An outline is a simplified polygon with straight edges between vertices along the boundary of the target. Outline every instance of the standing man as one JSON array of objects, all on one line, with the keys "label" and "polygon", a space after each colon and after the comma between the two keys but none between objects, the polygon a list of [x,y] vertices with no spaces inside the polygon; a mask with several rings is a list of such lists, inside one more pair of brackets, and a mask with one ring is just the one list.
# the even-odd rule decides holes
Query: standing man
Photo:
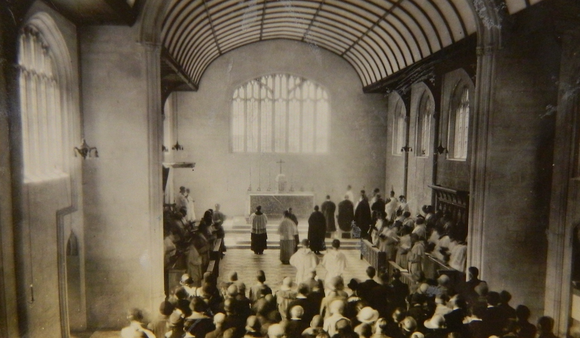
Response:
[{"label": "standing man", "polygon": [[350,200],[348,195],[345,195],[345,199],[338,204],[338,214],[337,219],[339,227],[341,232],[351,232],[352,221],[354,220],[354,203]]},{"label": "standing man", "polygon": [[375,197],[375,201],[371,204],[371,211],[377,216],[379,212],[383,214],[384,214],[385,206],[385,202],[383,198],[382,200],[381,194],[377,194]]},{"label": "standing man", "polygon": [[187,212],[188,208],[188,202],[186,196],[186,189],[183,185],[179,188],[179,192],[176,196],[175,201],[175,211],[180,211],[185,210],[184,216],[189,213]]},{"label": "standing man", "polygon": [[335,218],[336,206],[334,202],[332,202],[329,195],[326,196],[326,201],[321,204],[321,210],[324,215],[326,223],[326,233],[330,238],[334,238],[336,230]]},{"label": "standing man", "polygon": [[309,227],[308,230],[308,239],[310,242],[310,249],[316,254],[320,254],[320,251],[326,250],[325,245],[326,221],[324,216],[319,210],[319,206],[314,206],[314,211],[310,216],[308,220]]},{"label": "standing man", "polygon": [[190,189],[186,187],[185,191],[185,195],[187,204],[187,213],[186,217],[187,221],[192,222],[196,221],[195,209],[194,211],[195,205],[195,201],[191,195],[190,194]]},{"label": "standing man", "polygon": [[250,217],[250,224],[252,224],[251,235],[251,249],[255,254],[262,255],[264,250],[267,249],[267,235],[266,226],[268,221],[267,217],[261,210],[261,206],[257,206],[255,212]]},{"label": "standing man", "polygon": [[215,204],[215,208],[213,212],[213,224],[218,228],[223,228],[223,223],[224,223],[226,219],[226,215],[221,212],[220,209],[221,208],[220,204]]},{"label": "standing man", "polygon": [[219,252],[222,253],[226,251],[225,242],[225,231],[223,227],[223,223],[224,223],[226,219],[226,215],[221,212],[220,209],[221,208],[220,204],[215,204],[215,209],[212,216],[213,220],[212,231],[213,236],[217,239],[221,239],[221,243],[220,247]]},{"label": "standing man", "polygon": [[299,283],[306,281],[309,277],[311,271],[315,269],[318,263],[318,257],[311,251],[310,247],[310,243],[308,239],[304,239],[301,243],[301,248],[295,253],[291,256],[290,260],[290,264],[297,269],[296,278],[296,282]]},{"label": "standing man", "polygon": [[386,219],[390,222],[394,222],[396,215],[397,210],[399,207],[399,202],[395,195],[394,191],[391,191],[390,196],[388,203],[386,203],[385,207],[385,211]]},{"label": "standing man", "polygon": [[356,224],[361,230],[361,238],[368,238],[368,233],[372,219],[371,216],[371,212],[368,200],[366,195],[365,190],[361,190],[361,195],[360,200],[356,207],[355,212],[354,219]]},{"label": "standing man", "polygon": [[293,210],[291,206],[290,208],[288,208],[289,217],[296,225],[297,227],[298,223],[298,220],[295,214],[293,214]]},{"label": "standing man", "polygon": [[292,207],[291,207],[289,208],[288,209],[289,218],[296,226],[296,233],[294,237],[295,247],[293,252],[296,252],[298,248],[298,245],[300,242],[299,236],[297,228],[298,224],[298,220],[295,214],[293,214]]},{"label": "standing man", "polygon": [[353,193],[351,185],[349,185],[347,186],[347,190],[345,194],[347,197],[348,195],[348,199],[354,203],[354,193]]},{"label": "standing man", "polygon": [[417,234],[411,233],[411,242],[412,246],[410,251],[407,256],[408,266],[408,270],[411,275],[415,281],[421,280],[422,275],[422,271],[423,259],[425,255],[425,247],[424,242],[420,240]]},{"label": "standing man", "polygon": [[289,212],[284,210],[284,217],[279,226],[278,231],[280,238],[280,261],[284,264],[289,264],[290,257],[294,254],[297,243],[295,243],[295,239],[298,234],[298,231],[296,225],[289,217]]},{"label": "standing man", "polygon": [[321,264],[327,271],[325,279],[329,280],[334,277],[341,277],[346,267],[346,258],[343,252],[339,250],[340,246],[340,242],[338,239],[334,239],[332,243],[332,249],[328,250],[324,256]]},{"label": "standing man", "polygon": [[370,203],[371,206],[376,202],[379,197],[380,199],[380,190],[379,188],[375,188],[373,191],[373,195],[369,203]]}]

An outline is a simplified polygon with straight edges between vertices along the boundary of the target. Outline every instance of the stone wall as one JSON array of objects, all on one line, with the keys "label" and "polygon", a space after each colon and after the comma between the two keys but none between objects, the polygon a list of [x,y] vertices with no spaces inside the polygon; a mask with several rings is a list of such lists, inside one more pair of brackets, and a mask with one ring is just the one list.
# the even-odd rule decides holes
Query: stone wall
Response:
[{"label": "stone wall", "polygon": [[[384,187],[386,123],[385,119],[386,103],[379,94],[362,94],[361,84],[355,72],[345,61],[325,50],[306,44],[281,40],[258,43],[243,47],[222,56],[209,67],[203,77],[198,92],[171,94],[178,95],[178,123],[177,138],[186,150],[174,153],[174,160],[196,162],[195,171],[180,168],[175,171],[175,187],[186,186],[191,188],[196,204],[196,214],[199,219],[205,210],[214,206],[217,202],[221,203],[223,212],[229,215],[248,215],[246,193],[250,184],[254,191],[259,187],[265,192],[269,185],[273,191],[276,186],[275,178],[279,171],[278,160],[284,160],[283,170],[294,189],[314,192],[316,205],[322,203],[328,193],[336,203],[343,199],[347,185],[351,184],[355,193],[364,188],[369,193],[376,187]],[[331,110],[329,152],[321,154],[233,153],[230,149],[231,98],[236,87],[254,78],[271,73],[289,73],[307,78],[325,87],[329,94]],[[250,167],[252,171],[252,180],[250,183]]]}]

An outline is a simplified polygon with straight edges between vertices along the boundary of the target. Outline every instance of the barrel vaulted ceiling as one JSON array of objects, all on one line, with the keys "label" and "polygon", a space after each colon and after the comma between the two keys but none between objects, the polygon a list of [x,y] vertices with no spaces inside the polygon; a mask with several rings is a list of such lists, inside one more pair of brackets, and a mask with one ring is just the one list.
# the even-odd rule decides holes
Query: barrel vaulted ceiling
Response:
[{"label": "barrel vaulted ceiling", "polygon": [[[182,69],[197,87],[205,70],[216,58],[234,49],[255,42],[276,39],[285,39],[299,41],[323,48],[340,56],[350,63],[357,72],[364,87],[371,85],[424,58],[476,32],[476,0],[249,0],[173,0],[164,19],[162,33],[163,44],[166,52]],[[520,6],[530,6],[530,0],[508,0],[516,12]]]}]

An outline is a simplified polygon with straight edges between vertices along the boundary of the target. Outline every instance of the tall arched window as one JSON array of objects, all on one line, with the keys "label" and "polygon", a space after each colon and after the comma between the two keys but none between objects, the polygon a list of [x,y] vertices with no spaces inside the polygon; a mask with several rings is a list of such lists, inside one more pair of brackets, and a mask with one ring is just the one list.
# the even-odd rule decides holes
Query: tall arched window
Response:
[{"label": "tall arched window", "polygon": [[434,110],[434,104],[432,96],[426,91],[422,95],[419,104],[417,118],[417,128],[416,135],[417,133],[416,154],[418,156],[424,157],[430,155],[430,140],[431,122]]},{"label": "tall arched window", "polygon": [[328,94],[322,86],[303,78],[287,74],[273,74],[254,79],[237,88],[234,92],[232,100],[232,152],[321,153],[328,151],[329,119],[329,110]]},{"label": "tall arched window", "polygon": [[451,159],[464,160],[467,158],[468,150],[469,126],[470,103],[469,90],[468,86],[464,85],[460,85],[456,89],[452,100],[452,104],[450,116],[450,124],[449,128],[450,134],[450,138],[449,143],[451,147],[449,155]]},{"label": "tall arched window", "polygon": [[18,62],[21,106],[23,154],[24,158],[24,175],[26,181],[35,181],[53,178],[65,175],[67,171],[65,153],[66,131],[72,128],[68,112],[68,95],[64,85],[64,76],[59,76],[57,62],[66,62],[56,57],[53,48],[48,43],[42,32],[33,22],[43,22],[38,19],[25,26],[20,34]]},{"label": "tall arched window", "polygon": [[401,98],[397,97],[394,110],[393,137],[393,142],[392,155],[401,155],[403,152],[402,148],[406,146],[407,123],[405,106]]}]

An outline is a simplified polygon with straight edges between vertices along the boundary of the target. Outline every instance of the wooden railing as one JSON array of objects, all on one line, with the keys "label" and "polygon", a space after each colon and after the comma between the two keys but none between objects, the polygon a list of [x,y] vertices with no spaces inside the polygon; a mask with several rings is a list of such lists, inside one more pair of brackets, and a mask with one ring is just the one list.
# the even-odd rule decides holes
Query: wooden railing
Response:
[{"label": "wooden railing", "polygon": [[[416,282],[408,271],[406,267],[402,267],[398,265],[393,261],[387,261],[385,252],[380,251],[367,240],[361,239],[360,246],[361,255],[360,258],[365,260],[379,272],[382,271],[387,271],[390,277],[397,268],[401,273],[401,281],[402,281],[410,286],[416,285]],[[423,271],[426,278],[435,280],[443,274],[447,275],[450,279],[450,286],[455,287],[461,282],[465,280],[465,274],[462,272],[454,269],[433,257],[429,254],[426,254],[423,260]]]},{"label": "wooden railing", "polygon": [[428,186],[435,192],[435,210],[449,214],[455,223],[456,235],[465,239],[467,235],[468,223],[469,191],[457,190],[435,185]]},{"label": "wooden railing", "polygon": [[222,244],[223,239],[219,238],[215,240],[215,242],[213,247],[210,253],[210,261],[207,269],[206,272],[211,272],[216,279],[219,275],[219,266],[222,256],[221,258],[222,252],[221,254],[220,248]]},{"label": "wooden railing", "polygon": [[360,247],[361,255],[361,259],[365,259],[369,264],[375,268],[377,272],[386,271],[388,265],[385,252],[381,252],[377,247],[374,247],[372,243],[365,239],[361,239]]}]

